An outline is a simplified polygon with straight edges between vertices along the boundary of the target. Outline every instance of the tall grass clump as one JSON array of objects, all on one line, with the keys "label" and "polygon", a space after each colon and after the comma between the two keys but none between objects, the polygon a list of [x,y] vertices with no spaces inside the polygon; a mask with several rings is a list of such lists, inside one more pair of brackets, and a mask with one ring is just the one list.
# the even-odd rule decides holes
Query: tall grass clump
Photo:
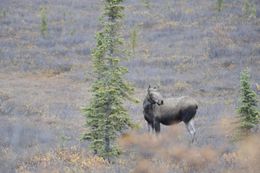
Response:
[{"label": "tall grass clump", "polygon": [[43,7],[43,5],[40,9],[40,16],[41,20],[40,29],[42,36],[46,36],[47,34],[48,27],[47,20],[47,13],[46,9],[47,11],[46,7]]},{"label": "tall grass clump", "polygon": [[256,93],[253,91],[250,85],[250,75],[248,69],[246,69],[241,73],[240,80],[240,101],[238,109],[239,117],[239,130],[240,134],[238,135],[247,135],[251,130],[256,129],[259,123],[260,113],[258,109],[257,108],[257,102],[258,102]]},{"label": "tall grass clump", "polygon": [[128,82],[124,80],[123,75],[127,73],[127,69],[120,65],[121,58],[126,56],[122,46],[123,40],[119,33],[121,24],[122,15],[124,8],[121,4],[124,0],[104,0],[104,11],[101,18],[102,30],[96,33],[96,47],[93,52],[92,59],[95,79],[92,85],[92,98],[87,106],[83,109],[86,119],[86,124],[87,130],[82,139],[90,140],[90,147],[95,154],[104,158],[109,161],[120,154],[119,148],[117,147],[116,142],[117,136],[125,129],[133,126],[131,119],[123,105],[124,100],[131,100],[131,96],[133,93],[133,89]]}]

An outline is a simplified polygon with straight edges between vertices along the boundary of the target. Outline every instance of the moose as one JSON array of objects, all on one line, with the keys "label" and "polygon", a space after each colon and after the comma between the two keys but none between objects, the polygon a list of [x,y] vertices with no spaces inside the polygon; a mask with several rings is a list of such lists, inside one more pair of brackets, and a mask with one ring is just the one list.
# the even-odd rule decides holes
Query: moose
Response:
[{"label": "moose", "polygon": [[194,140],[196,131],[194,126],[193,119],[195,116],[196,112],[198,108],[198,102],[194,99],[188,96],[184,96],[175,98],[166,98],[164,99],[160,93],[158,88],[157,86],[153,87],[149,86],[147,92],[147,94],[143,102],[143,109],[144,118],[147,122],[148,126],[148,131],[150,131],[150,126],[154,132],[154,129],[157,134],[160,133],[160,124],[167,125],[167,126],[181,122],[184,122],[188,131],[192,137],[192,143]]}]

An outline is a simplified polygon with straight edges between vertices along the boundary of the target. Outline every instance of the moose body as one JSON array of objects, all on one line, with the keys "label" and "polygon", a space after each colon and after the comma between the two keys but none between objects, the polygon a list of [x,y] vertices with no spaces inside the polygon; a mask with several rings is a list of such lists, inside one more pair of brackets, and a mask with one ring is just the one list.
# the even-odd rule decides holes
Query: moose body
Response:
[{"label": "moose body", "polygon": [[144,117],[148,124],[148,128],[150,131],[150,127],[155,130],[156,134],[160,132],[160,124],[167,125],[171,125],[176,123],[183,122],[185,123],[187,129],[192,136],[192,141],[194,140],[195,132],[196,132],[194,127],[193,120],[194,117],[198,108],[198,104],[196,100],[191,97],[187,96],[184,96],[176,98],[169,98],[163,99],[163,98],[158,91],[157,87],[153,87],[153,88],[149,86],[148,91],[148,93],[143,103],[144,112]]}]

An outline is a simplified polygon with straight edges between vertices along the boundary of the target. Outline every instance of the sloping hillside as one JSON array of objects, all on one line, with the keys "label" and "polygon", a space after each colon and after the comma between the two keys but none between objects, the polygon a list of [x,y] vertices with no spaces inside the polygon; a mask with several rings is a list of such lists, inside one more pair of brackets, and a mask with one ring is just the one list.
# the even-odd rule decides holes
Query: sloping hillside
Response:
[{"label": "sloping hillside", "polygon": [[[151,136],[146,136],[146,125],[142,113],[142,103],[137,104],[125,103],[132,118],[140,125],[140,129],[120,141],[126,151],[115,164],[110,165],[101,159],[90,155],[87,148],[89,142],[80,140],[80,136],[84,130],[84,120],[80,108],[88,103],[91,96],[90,85],[92,80],[91,57],[91,51],[95,46],[95,32],[100,28],[98,19],[102,10],[102,2],[93,0],[1,0],[0,5],[0,172],[126,172],[153,172],[157,169],[162,172],[222,172],[228,168],[230,172],[239,170],[253,172],[259,168],[250,165],[260,160],[241,160],[244,151],[259,145],[259,138],[250,138],[251,143],[245,144],[243,148],[229,142],[233,126],[232,120],[235,116],[239,93],[239,77],[241,70],[248,67],[250,71],[254,90],[259,93],[256,87],[260,82],[260,2],[256,0],[252,1],[256,8],[256,17],[245,17],[243,10],[243,0],[225,0],[222,11],[218,12],[216,8],[216,1],[198,0],[194,1],[184,0],[126,0],[125,5],[125,15],[122,32],[131,55],[121,63],[129,68],[129,72],[125,77],[135,86],[136,92],[135,96],[142,102],[149,84],[158,84],[164,97],[187,95],[194,96],[199,102],[199,109],[195,122],[197,129],[197,139],[193,146],[188,145],[189,136],[182,123],[172,128],[162,127],[162,139],[155,139]],[[41,23],[42,17],[41,8],[46,8],[47,24],[47,33],[44,37],[41,33]],[[203,159],[215,164],[209,165],[205,162],[193,162]],[[257,152],[249,150],[250,157],[260,159],[251,154]],[[175,147],[179,150],[169,150]],[[188,155],[191,160],[186,161]],[[163,145],[165,150],[160,150]]]}]

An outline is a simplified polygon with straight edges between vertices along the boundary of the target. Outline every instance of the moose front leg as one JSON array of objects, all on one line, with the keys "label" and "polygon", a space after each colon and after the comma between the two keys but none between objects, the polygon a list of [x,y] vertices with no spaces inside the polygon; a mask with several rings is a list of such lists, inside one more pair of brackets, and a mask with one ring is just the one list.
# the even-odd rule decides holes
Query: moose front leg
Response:
[{"label": "moose front leg", "polygon": [[151,124],[148,122],[147,121],[148,132],[152,131],[149,129],[151,128]]},{"label": "moose front leg", "polygon": [[160,133],[160,122],[159,121],[155,119],[154,121],[154,125],[155,131],[157,134]]}]

